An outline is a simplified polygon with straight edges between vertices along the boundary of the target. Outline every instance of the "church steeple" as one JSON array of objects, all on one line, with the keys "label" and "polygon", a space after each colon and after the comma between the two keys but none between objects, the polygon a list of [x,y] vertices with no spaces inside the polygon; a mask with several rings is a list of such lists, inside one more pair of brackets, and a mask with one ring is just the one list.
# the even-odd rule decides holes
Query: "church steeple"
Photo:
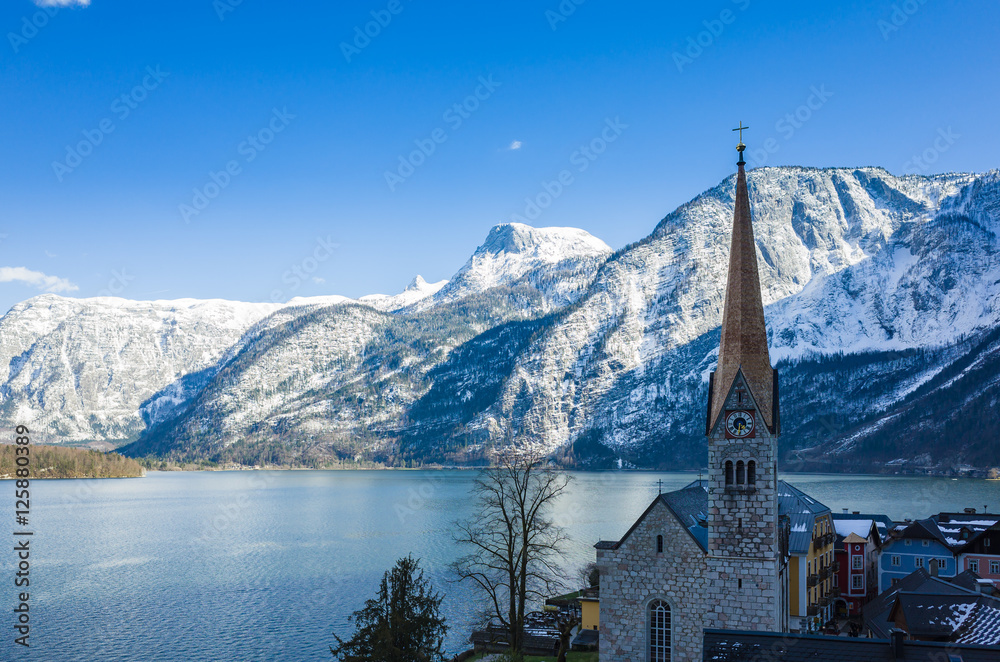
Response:
[{"label": "church steeple", "polygon": [[[737,375],[741,372],[766,426],[772,434],[778,434],[778,404],[776,375],[770,364],[757,261],[743,155],[745,147],[741,139],[737,148],[739,155],[728,279],[721,333],[718,365],[711,382],[707,429],[708,435],[716,425]],[[746,130],[741,121],[738,131]]]}]

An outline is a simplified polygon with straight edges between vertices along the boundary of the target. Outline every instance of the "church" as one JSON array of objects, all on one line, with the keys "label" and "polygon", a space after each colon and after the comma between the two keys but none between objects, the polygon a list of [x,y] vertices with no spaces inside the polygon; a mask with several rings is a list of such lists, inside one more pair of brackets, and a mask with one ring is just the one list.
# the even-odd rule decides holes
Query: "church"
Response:
[{"label": "church", "polygon": [[788,632],[788,572],[785,566],[788,527],[778,508],[777,441],[780,431],[778,376],[770,362],[743,154],[746,146],[740,141],[730,258],[717,369],[710,376],[706,421],[708,445],[708,478],[680,490],[659,495],[619,541],[602,541],[596,545],[600,579],[600,662],[692,662],[702,660],[703,631],[707,628]]}]

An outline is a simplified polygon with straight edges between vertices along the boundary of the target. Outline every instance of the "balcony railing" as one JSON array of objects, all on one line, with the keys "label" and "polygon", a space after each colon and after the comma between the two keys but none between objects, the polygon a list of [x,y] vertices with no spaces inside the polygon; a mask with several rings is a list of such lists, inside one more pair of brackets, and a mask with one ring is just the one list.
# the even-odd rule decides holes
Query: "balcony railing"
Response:
[{"label": "balcony railing", "polygon": [[819,607],[814,605],[811,605],[807,607],[807,615],[810,616],[817,616],[819,613]]},{"label": "balcony railing", "polygon": [[821,579],[827,579],[831,577],[833,573],[833,569],[832,566],[824,566],[820,571],[820,575]]},{"label": "balcony railing", "polygon": [[841,591],[839,587],[834,587],[830,589],[829,594],[830,598],[835,598],[840,597],[841,593]]},{"label": "balcony railing", "polygon": [[814,573],[807,577],[807,586],[811,587],[816,586],[819,580],[819,575]]}]

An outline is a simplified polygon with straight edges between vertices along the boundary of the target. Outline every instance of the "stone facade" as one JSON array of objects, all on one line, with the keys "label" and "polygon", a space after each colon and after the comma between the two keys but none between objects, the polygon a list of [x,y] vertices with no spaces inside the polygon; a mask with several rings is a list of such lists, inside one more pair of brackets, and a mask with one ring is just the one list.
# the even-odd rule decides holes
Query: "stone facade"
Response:
[{"label": "stone facade", "polygon": [[[705,580],[710,578],[706,553],[677,519],[663,500],[658,498],[633,530],[621,541],[616,549],[597,549],[597,562],[600,568],[600,662],[637,662],[647,660],[647,606],[655,599],[665,600],[671,606],[671,644],[674,662],[701,660],[703,629],[706,625],[706,615],[718,615],[728,600],[725,594],[708,599]],[[663,535],[663,553],[657,553],[657,535]]]},{"label": "stone facade", "polygon": [[[741,606],[728,614],[724,626],[706,626],[772,631],[785,630],[784,597],[779,559],[776,438],[770,433],[742,374],[738,371],[726,398],[720,415],[709,435],[708,486],[709,497],[708,526],[708,563],[715,577],[706,590],[731,594]],[[745,412],[755,418],[752,434],[746,438],[726,438],[726,413]]]},{"label": "stone facade", "polygon": [[600,569],[600,662],[645,662],[650,660],[650,604],[660,599],[670,606],[670,662],[701,662],[704,628],[786,632],[788,623],[787,582],[778,507],[777,436],[780,432],[777,380],[769,359],[741,142],[727,291],[718,367],[710,382],[707,410],[708,463],[707,500],[702,486],[660,495],[619,542],[597,544],[597,558]]}]

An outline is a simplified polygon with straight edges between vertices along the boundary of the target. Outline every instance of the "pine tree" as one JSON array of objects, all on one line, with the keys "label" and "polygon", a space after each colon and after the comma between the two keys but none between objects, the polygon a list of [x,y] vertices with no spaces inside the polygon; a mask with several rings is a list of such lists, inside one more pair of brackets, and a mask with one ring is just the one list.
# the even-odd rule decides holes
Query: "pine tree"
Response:
[{"label": "pine tree", "polygon": [[430,662],[444,660],[443,639],[448,627],[439,611],[443,596],[432,592],[432,587],[419,568],[419,561],[409,556],[398,560],[393,568],[383,575],[377,597],[368,600],[361,609],[353,613],[350,619],[357,626],[354,634],[347,642],[334,634],[338,646],[329,648],[333,656],[346,662]]}]

